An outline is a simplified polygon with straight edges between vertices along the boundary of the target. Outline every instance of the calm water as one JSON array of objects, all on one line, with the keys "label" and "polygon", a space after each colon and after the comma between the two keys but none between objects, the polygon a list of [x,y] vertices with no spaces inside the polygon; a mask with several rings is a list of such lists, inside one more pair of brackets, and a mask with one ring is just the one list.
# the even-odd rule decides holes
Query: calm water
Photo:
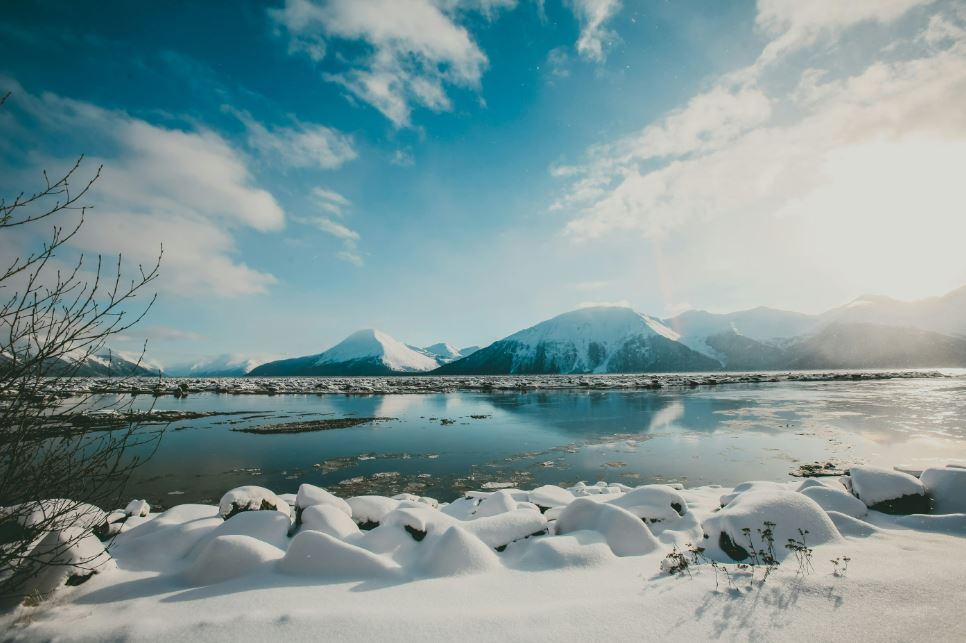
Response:
[{"label": "calm water", "polygon": [[[673,391],[579,391],[358,396],[254,396],[198,395],[182,399],[158,398],[156,409],[251,412],[171,423],[155,456],[134,478],[129,493],[165,507],[184,502],[215,502],[229,487],[256,483],[281,493],[294,492],[302,481],[324,486],[342,495],[411,492],[449,500],[464,490],[506,484],[530,486],[548,483],[606,480],[634,484],[675,480],[691,485],[718,483],[728,485],[751,479],[783,480],[802,463],[830,460],[842,464],[861,462],[923,466],[935,462],[966,461],[966,377],[940,379],[741,385]],[[232,428],[305,419],[349,417],[394,417],[385,423],[300,434],[265,435],[234,432]]]}]

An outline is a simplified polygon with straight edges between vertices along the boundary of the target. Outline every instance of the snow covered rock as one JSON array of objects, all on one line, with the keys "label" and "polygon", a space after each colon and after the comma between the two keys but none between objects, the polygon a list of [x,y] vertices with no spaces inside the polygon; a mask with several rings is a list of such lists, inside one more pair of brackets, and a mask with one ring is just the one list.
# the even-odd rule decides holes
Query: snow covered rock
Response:
[{"label": "snow covered rock", "polygon": [[201,550],[198,556],[184,573],[183,578],[192,585],[208,585],[247,575],[270,562],[281,559],[284,554],[282,550],[257,538],[240,534],[224,534],[209,540]]},{"label": "snow covered rock", "polygon": [[656,484],[641,486],[608,501],[610,504],[624,508],[639,518],[651,522],[657,522],[676,519],[686,514],[688,510],[687,502],[681,494],[668,486]]},{"label": "snow covered rock", "polygon": [[547,521],[544,515],[537,510],[523,509],[515,509],[501,514],[474,519],[465,523],[461,526],[477,537],[490,547],[500,551],[512,542],[530,537],[547,533]]},{"label": "snow covered rock", "polygon": [[[701,525],[704,533],[706,550],[713,555],[719,553],[737,561],[743,561],[763,549],[780,562],[788,553],[786,545],[790,540],[801,541],[803,537],[799,530],[805,533],[804,537],[807,547],[841,540],[841,536],[826,511],[813,500],[804,494],[785,489],[746,491],[737,495],[722,509],[706,518]],[[770,524],[772,532],[772,543],[761,533],[766,531]]]},{"label": "snow covered rock", "polygon": [[929,468],[923,471],[920,480],[933,502],[933,512],[939,514],[966,513],[966,468],[946,466],[946,467]]},{"label": "snow covered rock", "polygon": [[195,549],[196,551],[206,546],[209,540],[225,535],[244,535],[272,545],[279,548],[284,549],[288,542],[288,534],[291,524],[288,517],[277,511],[246,511],[235,515],[228,519],[211,531]]},{"label": "snow covered rock", "polygon": [[302,531],[292,540],[284,557],[278,563],[279,571],[285,574],[326,578],[342,580],[362,580],[392,577],[399,573],[400,567],[390,559],[318,531]]},{"label": "snow covered rock", "polygon": [[343,540],[360,532],[359,528],[349,515],[334,505],[326,504],[318,504],[307,507],[301,514],[302,530],[310,530],[322,532]]},{"label": "snow covered rock", "polygon": [[98,538],[91,533],[89,529],[82,527],[68,527],[47,532],[36,543],[27,555],[29,560],[26,567],[34,570],[24,586],[19,589],[25,593],[39,592],[45,595],[63,585],[80,585],[95,574],[115,568],[116,564]]},{"label": "snow covered rock", "polygon": [[577,498],[565,508],[556,522],[556,534],[566,534],[582,530],[595,531],[603,535],[608,545],[617,556],[634,556],[647,554],[656,549],[659,545],[657,540],[643,521],[625,509],[611,504],[603,504],[587,498]]},{"label": "snow covered rock", "polygon": [[114,548],[116,555],[123,559],[126,568],[134,570],[150,570],[159,571],[167,569],[190,552],[200,540],[224,523],[216,507],[205,505],[187,504],[177,506],[161,514],[152,517],[147,521],[121,533],[115,541]]},{"label": "snow covered rock", "polygon": [[856,518],[860,519],[866,516],[868,509],[864,503],[852,495],[842,490],[840,491],[820,484],[816,486],[810,486],[799,492],[813,500],[827,512],[834,511]]},{"label": "snow covered rock", "polygon": [[295,506],[298,512],[300,512],[311,506],[320,505],[324,504],[333,506],[344,513],[348,516],[352,516],[352,509],[346,501],[320,487],[305,483],[300,485],[296,498]]},{"label": "snow covered rock", "polygon": [[615,560],[616,556],[602,534],[594,531],[579,530],[569,534],[537,539],[526,544],[526,548],[520,560],[520,566],[526,569],[543,570],[565,568],[585,568],[596,567]]},{"label": "snow covered rock", "polygon": [[529,494],[529,501],[540,507],[542,511],[554,507],[561,507],[565,506],[574,500],[573,494],[563,488],[553,485],[545,485],[532,490]]},{"label": "snow covered rock", "polygon": [[421,565],[422,571],[426,576],[440,577],[475,574],[491,571],[501,566],[499,559],[492,549],[478,538],[456,525],[452,525],[439,537],[427,551]]},{"label": "snow covered rock", "polygon": [[861,500],[871,509],[892,514],[929,513],[930,501],[920,480],[908,474],[891,469],[868,466],[854,466],[849,471],[849,475],[852,494]]},{"label": "snow covered rock", "polygon": [[366,495],[348,498],[346,502],[350,506],[352,519],[363,529],[370,529],[377,526],[387,514],[399,506],[400,501],[381,496]]},{"label": "snow covered rock", "polygon": [[250,485],[236,488],[226,493],[219,502],[219,513],[223,518],[227,519],[241,512],[251,511],[274,510],[289,516],[291,512],[288,503],[271,491],[259,486]]},{"label": "snow covered rock", "polygon": [[145,517],[149,515],[151,508],[147,501],[142,499],[143,500],[133,500],[129,502],[124,511],[127,516],[132,516]]},{"label": "snow covered rock", "polygon": [[740,494],[750,491],[763,491],[784,490],[788,489],[787,485],[781,483],[770,481],[748,481],[735,486],[731,492],[720,497],[720,506],[725,507]]},{"label": "snow covered rock", "polygon": [[500,490],[491,494],[482,500],[474,513],[474,517],[484,517],[493,516],[510,511],[514,511],[517,507],[517,502],[512,493],[506,490]]}]

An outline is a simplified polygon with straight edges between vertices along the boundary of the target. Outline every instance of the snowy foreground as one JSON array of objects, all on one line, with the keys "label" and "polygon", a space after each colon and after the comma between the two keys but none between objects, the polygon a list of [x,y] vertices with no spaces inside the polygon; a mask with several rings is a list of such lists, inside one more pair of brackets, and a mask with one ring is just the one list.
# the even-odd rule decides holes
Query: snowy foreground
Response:
[{"label": "snowy foreground", "polygon": [[[183,505],[157,515],[139,500],[99,521],[117,536],[96,573],[79,586],[58,586],[40,606],[18,608],[0,618],[4,639],[301,640],[360,641],[403,640],[823,640],[965,640],[966,538],[966,466],[927,468],[919,477],[889,469],[853,467],[849,476],[780,483],[750,482],[734,488],[651,485],[636,488],[605,484],[473,492],[447,505],[417,496],[339,498],[310,484],[281,497],[261,487],[241,487],[226,494],[219,506]],[[88,554],[102,546],[93,534],[82,544]],[[64,579],[45,579],[50,586],[61,585]]]}]

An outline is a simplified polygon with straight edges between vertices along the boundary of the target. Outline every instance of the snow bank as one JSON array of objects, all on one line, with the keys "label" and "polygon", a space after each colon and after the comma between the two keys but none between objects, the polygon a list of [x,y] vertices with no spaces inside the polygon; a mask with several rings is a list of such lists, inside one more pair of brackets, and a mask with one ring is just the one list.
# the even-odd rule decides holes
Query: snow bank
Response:
[{"label": "snow bank", "polygon": [[924,470],[920,478],[922,485],[933,501],[933,512],[943,514],[966,513],[966,468],[946,466],[947,467],[929,468]]},{"label": "snow bank", "polygon": [[226,493],[219,502],[219,514],[223,518],[227,519],[238,513],[249,511],[272,510],[283,513],[288,516],[291,512],[290,507],[287,502],[271,491],[262,487],[250,485],[236,488]]},{"label": "snow bank", "polygon": [[[807,546],[812,546],[840,541],[841,537],[834,524],[823,508],[806,495],[785,489],[761,490],[760,486],[757,490],[750,490],[739,493],[722,509],[706,518],[701,524],[704,533],[706,549],[711,555],[741,561],[762,550],[769,552],[777,560],[781,560],[789,553],[785,546],[791,540],[804,541]],[[770,546],[763,533],[767,528],[766,522],[772,524],[772,545]]]},{"label": "snow bank", "polygon": [[[762,639],[803,639],[964,638],[960,589],[966,568],[960,553],[966,534],[966,514],[891,516],[869,510],[834,480],[741,484],[723,497],[719,486],[680,490],[659,484],[633,488],[606,482],[572,487],[474,492],[438,509],[412,493],[390,498],[363,496],[345,501],[353,516],[316,486],[291,496],[293,505],[303,504],[301,525],[294,537],[285,511],[242,511],[223,521],[220,507],[186,504],[162,513],[128,517],[112,548],[113,563],[97,540],[85,533],[55,575],[39,577],[39,587],[50,589],[84,580],[74,564],[83,556],[102,561],[95,576],[39,608],[21,608],[11,617],[0,615],[0,629],[8,639],[163,640],[253,639],[424,640],[545,638],[558,640],[639,638],[642,631],[675,640],[738,639],[751,632]],[[750,572],[728,565],[736,585],[715,586],[716,569],[695,561],[690,579],[670,578],[658,570],[673,546],[684,552],[688,543],[705,547],[705,554],[723,563],[767,546],[758,530],[772,522],[774,557],[785,558],[788,538],[814,548],[814,573],[799,575],[791,561],[776,569],[764,586],[745,582]],[[923,483],[939,497],[958,498],[958,471],[925,471]],[[49,535],[36,553],[53,552],[62,535]],[[909,595],[930,608],[926,621],[920,609],[909,610]],[[361,532],[355,520],[380,524]],[[847,573],[840,573],[843,556],[852,560]],[[237,498],[267,497],[246,491]]]},{"label": "snow bank", "polygon": [[890,469],[868,466],[854,466],[849,471],[849,487],[851,492],[871,509],[891,513],[920,513],[929,511],[929,501],[922,483],[916,478],[906,473]]},{"label": "snow bank", "polygon": [[556,534],[565,534],[583,530],[594,531],[601,534],[612,551],[618,556],[635,556],[647,554],[658,548],[659,543],[643,521],[625,509],[611,504],[602,504],[587,498],[577,498],[564,509],[556,523]]}]

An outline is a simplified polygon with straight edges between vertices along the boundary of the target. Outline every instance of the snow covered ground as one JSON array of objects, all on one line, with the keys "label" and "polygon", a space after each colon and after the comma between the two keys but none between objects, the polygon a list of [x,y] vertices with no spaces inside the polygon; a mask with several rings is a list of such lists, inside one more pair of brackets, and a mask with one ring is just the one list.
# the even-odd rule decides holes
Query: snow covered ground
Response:
[{"label": "snow covered ground", "polygon": [[[960,641],[966,639],[962,592],[966,575],[966,513],[887,515],[869,507],[907,497],[931,496],[936,510],[961,510],[966,490],[966,468],[953,466],[924,471],[921,479],[894,470],[862,468],[860,500],[841,479],[746,483],[733,489],[597,484],[470,493],[448,505],[417,496],[341,498],[308,484],[285,496],[255,486],[233,489],[218,506],[182,505],[155,516],[142,503],[132,503],[111,551],[115,561],[80,586],[59,588],[37,607],[20,607],[0,618],[4,639],[171,640],[469,640],[909,640]],[[746,554],[744,569],[733,560]]]}]

